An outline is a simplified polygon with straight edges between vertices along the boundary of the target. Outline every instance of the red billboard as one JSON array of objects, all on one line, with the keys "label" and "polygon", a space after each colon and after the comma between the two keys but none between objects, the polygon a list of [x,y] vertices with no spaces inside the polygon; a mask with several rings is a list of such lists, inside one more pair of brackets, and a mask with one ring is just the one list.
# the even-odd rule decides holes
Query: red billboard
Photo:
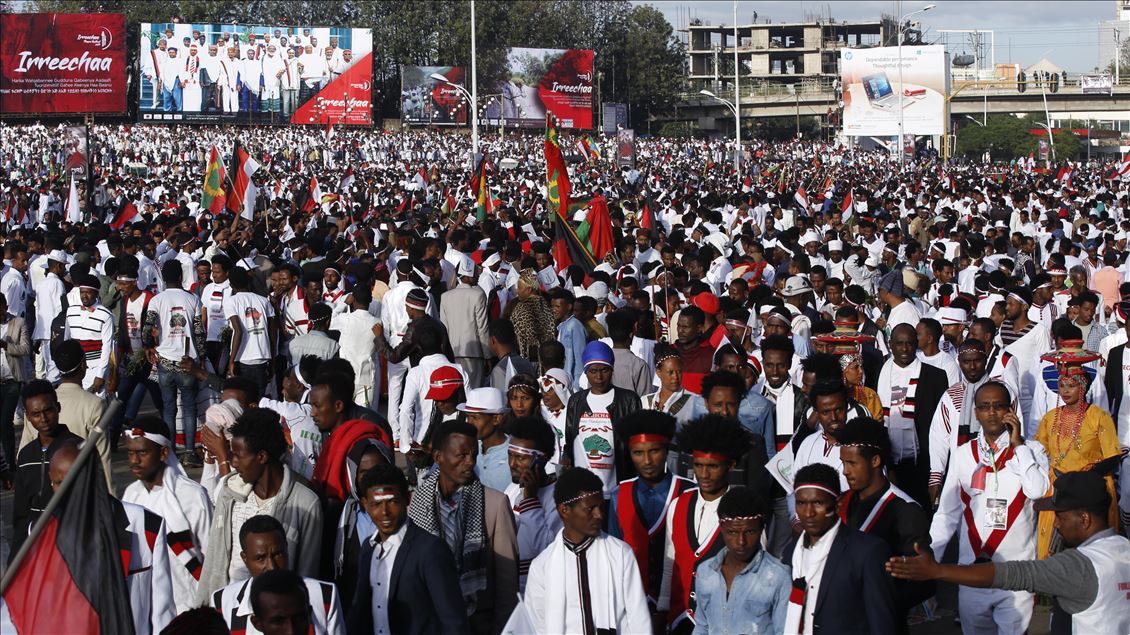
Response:
[{"label": "red billboard", "polygon": [[122,14],[78,14],[39,13],[35,14],[4,14],[0,19],[0,114],[95,113],[122,113],[126,111],[126,67],[125,20]]},{"label": "red billboard", "polygon": [[508,51],[505,78],[498,86],[500,104],[489,104],[479,117],[487,124],[526,127],[539,127],[544,125],[546,112],[550,112],[556,117],[561,128],[592,129],[593,77],[594,54],[592,50],[578,50],[513,48]]}]

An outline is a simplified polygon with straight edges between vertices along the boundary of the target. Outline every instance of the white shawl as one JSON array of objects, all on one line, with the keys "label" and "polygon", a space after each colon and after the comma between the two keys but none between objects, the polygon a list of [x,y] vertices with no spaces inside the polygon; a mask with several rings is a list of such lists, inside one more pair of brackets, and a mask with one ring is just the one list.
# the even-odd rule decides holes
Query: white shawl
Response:
[{"label": "white shawl", "polygon": [[[650,616],[639,570],[634,556],[627,544],[606,534],[600,534],[587,549],[586,557],[593,623],[597,629],[613,629],[619,633],[646,633],[651,631]],[[578,606],[567,606],[566,588],[579,588],[577,563],[578,557],[565,546],[563,539],[563,531],[559,531],[553,542],[532,562],[527,583],[525,599],[538,633],[566,633],[577,623],[584,623]]]}]

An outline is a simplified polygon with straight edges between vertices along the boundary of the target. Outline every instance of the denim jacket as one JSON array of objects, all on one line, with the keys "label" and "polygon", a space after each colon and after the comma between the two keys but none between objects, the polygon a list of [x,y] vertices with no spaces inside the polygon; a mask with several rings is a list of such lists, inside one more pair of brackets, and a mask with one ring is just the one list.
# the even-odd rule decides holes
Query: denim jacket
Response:
[{"label": "denim jacket", "polygon": [[[775,406],[754,389],[747,392],[739,404],[738,417],[739,421],[747,431],[761,435],[765,444],[767,457],[771,458],[776,454],[775,439],[776,434],[774,425]],[[692,419],[707,414],[705,400],[697,396],[694,398]]]},{"label": "denim jacket", "polygon": [[720,552],[700,565],[696,573],[695,588],[696,609],[694,635],[737,633],[748,634],[783,633],[788,600],[792,584],[790,570],[777,559],[763,550],[759,551],[745,568],[735,576],[728,596],[721,566],[729,549],[723,548]]},{"label": "denim jacket", "polygon": [[564,369],[574,382],[578,382],[583,371],[582,358],[583,351],[587,343],[584,326],[571,314],[557,326],[559,340],[565,348],[565,360]]}]

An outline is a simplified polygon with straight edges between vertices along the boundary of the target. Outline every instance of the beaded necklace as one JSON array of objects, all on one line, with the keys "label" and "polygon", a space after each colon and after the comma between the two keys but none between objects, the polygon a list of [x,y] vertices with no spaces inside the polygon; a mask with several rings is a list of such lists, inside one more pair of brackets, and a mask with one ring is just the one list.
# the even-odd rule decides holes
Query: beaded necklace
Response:
[{"label": "beaded necklace", "polygon": [[[1079,401],[1073,413],[1066,405],[1056,409],[1051,431],[1055,441],[1055,446],[1058,456],[1055,461],[1056,466],[1063,461],[1067,454],[1073,448],[1078,451],[1082,451],[1079,432],[1089,405],[1083,400]],[[1071,420],[1063,421],[1060,416],[1066,412],[1071,416]],[[1068,440],[1067,447],[1061,451],[1064,445],[1064,435],[1066,431]]]}]

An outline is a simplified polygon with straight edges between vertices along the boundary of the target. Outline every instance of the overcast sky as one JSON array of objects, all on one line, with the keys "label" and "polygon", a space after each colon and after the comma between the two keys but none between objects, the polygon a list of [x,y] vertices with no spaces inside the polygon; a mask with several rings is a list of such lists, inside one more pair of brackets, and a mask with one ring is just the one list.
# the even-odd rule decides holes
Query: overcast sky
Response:
[{"label": "overcast sky", "polygon": [[[924,14],[919,14],[910,19],[922,22],[928,41],[941,43],[939,29],[978,29],[995,31],[997,63],[1012,62],[1027,66],[1044,57],[1070,72],[1087,72],[1099,63],[1098,28],[1100,20],[1115,20],[1116,0],[1008,1],[983,1],[935,0],[937,7]],[[748,24],[756,10],[759,21],[798,22],[804,15],[823,14],[837,20],[877,20],[884,13],[897,15],[896,0],[839,2],[759,1],[738,1],[738,23]],[[676,29],[686,24],[688,14],[714,25],[733,23],[733,3],[725,0],[711,0],[691,2],[676,0],[637,0],[637,4],[650,4],[659,8]],[[903,12],[908,13],[931,4],[924,1],[903,1]],[[959,55],[962,51],[953,44],[961,35],[950,34],[951,52]],[[1130,37],[1130,33],[1122,33],[1123,39]]]}]

